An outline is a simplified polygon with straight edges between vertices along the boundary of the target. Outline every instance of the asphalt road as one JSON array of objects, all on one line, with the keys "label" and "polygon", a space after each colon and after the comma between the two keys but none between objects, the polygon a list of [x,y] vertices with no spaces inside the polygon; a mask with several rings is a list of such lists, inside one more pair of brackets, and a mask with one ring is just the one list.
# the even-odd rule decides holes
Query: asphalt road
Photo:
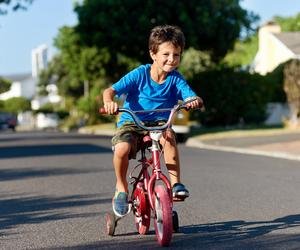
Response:
[{"label": "asphalt road", "polygon": [[[119,222],[115,237],[106,236],[104,232],[104,213],[111,208],[111,197],[114,191],[114,174],[111,164],[112,156],[110,138],[92,135],[65,134],[52,132],[22,133],[6,133],[0,132],[0,249],[142,249],[158,249],[152,223],[149,235],[141,236],[137,234],[131,214]],[[180,223],[180,233],[174,234],[170,249],[300,249],[300,201],[299,197],[300,183],[300,167],[299,162],[268,157],[192,148],[179,145],[182,165],[182,180],[191,191],[191,197],[183,203],[176,203],[175,207],[179,215]]]}]

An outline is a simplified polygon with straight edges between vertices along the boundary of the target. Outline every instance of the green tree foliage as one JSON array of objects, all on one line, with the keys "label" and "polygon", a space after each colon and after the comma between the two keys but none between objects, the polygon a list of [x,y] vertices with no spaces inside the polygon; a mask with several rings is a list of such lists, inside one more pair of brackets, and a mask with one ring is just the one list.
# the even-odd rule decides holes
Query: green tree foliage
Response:
[{"label": "green tree foliage", "polygon": [[80,85],[80,80],[76,77],[72,78],[71,70],[64,64],[62,58],[62,54],[58,54],[52,58],[51,62],[49,62],[47,69],[42,71],[39,76],[39,80],[38,84],[40,89],[39,94],[42,95],[47,95],[48,93],[46,89],[47,84],[56,83],[58,87],[60,95],[65,96],[77,97],[81,96],[83,92],[83,88],[81,84]]},{"label": "green tree foliage", "polygon": [[11,10],[16,11],[22,9],[22,10],[26,10],[27,8],[34,0],[0,0],[0,15],[3,15],[8,13],[8,8],[10,4]]},{"label": "green tree foliage", "polygon": [[282,31],[300,31],[300,14],[299,12],[296,16],[290,17],[285,17],[275,16],[274,18],[275,22],[279,24],[281,27]]},{"label": "green tree foliage", "polygon": [[11,83],[10,81],[5,79],[1,77],[0,78],[0,93],[2,93],[8,91],[10,89]]},{"label": "green tree foliage", "polygon": [[258,50],[258,37],[257,33],[253,35],[244,40],[240,40],[238,39],[235,43],[234,48],[233,50],[228,52],[228,53],[224,58],[223,63],[233,67],[240,66],[246,66],[250,65],[253,61]]},{"label": "green tree foliage", "polygon": [[[220,60],[233,47],[235,40],[239,37],[241,30],[250,31],[253,23],[257,20],[257,16],[241,8],[238,0],[205,0],[201,1],[193,0],[189,1],[177,0],[164,1],[158,0],[149,0],[141,1],[135,0],[129,1],[111,0],[107,1],[101,0],[84,0],[81,5],[77,5],[74,10],[78,15],[78,25],[71,27],[62,27],[55,41],[55,46],[59,49],[59,53],[49,65],[48,69],[42,73],[40,82],[41,90],[45,90],[45,86],[51,81],[56,80],[61,95],[68,96],[68,102],[72,108],[76,106],[84,112],[95,109],[89,107],[86,103],[92,100],[84,98],[84,82],[88,81],[90,92],[89,98],[93,98],[94,88],[99,93],[102,89],[118,79],[124,74],[141,63],[149,63],[150,59],[147,44],[150,30],[155,26],[161,24],[168,24],[177,25],[182,28],[186,36],[186,54],[183,58],[183,65],[182,71],[188,76],[203,71],[206,67],[210,67]],[[103,84],[96,89],[100,80]]]},{"label": "green tree foliage", "polygon": [[54,45],[60,50],[60,53],[50,65],[47,70],[48,72],[42,73],[47,76],[43,78],[42,85],[45,85],[48,80],[55,74],[59,84],[60,94],[68,94],[77,97],[83,96],[83,84],[85,80],[89,81],[90,87],[93,87],[94,83],[100,79],[106,79],[111,81],[115,73],[113,72],[124,71],[128,71],[137,65],[133,60],[119,54],[117,56],[116,62],[114,62],[115,66],[114,68],[112,64],[111,52],[106,48],[100,48],[93,46],[88,47],[80,44],[80,35],[76,33],[72,27],[64,27],[60,29],[59,35],[55,39]]},{"label": "green tree foliage", "polygon": [[5,111],[10,112],[16,114],[17,114],[20,112],[26,111],[31,109],[30,101],[23,97],[14,97],[4,101],[3,104],[4,107],[3,108]]},{"label": "green tree foliage", "polygon": [[250,30],[252,23],[257,20],[257,16],[241,8],[239,4],[239,0],[204,0],[200,1],[196,0],[185,1],[171,0],[167,1],[155,0],[147,0],[143,1],[135,0],[128,1],[114,0],[85,0],[81,6],[77,6],[75,10],[78,14],[79,22],[76,28],[76,32],[80,35],[80,42],[87,47],[96,46],[99,48],[108,48],[112,58],[112,62],[116,62],[118,53],[137,60],[142,63],[149,62],[149,57],[147,39],[150,31],[154,26],[164,24],[170,24],[177,25],[183,29],[187,39],[187,47],[193,47],[198,50],[204,50],[209,52],[213,60],[217,61],[226,55],[228,50],[233,48],[234,42],[239,36],[242,29]]},{"label": "green tree foliage", "polygon": [[211,58],[209,53],[197,50],[191,47],[191,48],[187,49],[183,54],[179,70],[186,78],[190,78],[194,75],[204,71],[210,68],[215,67],[215,63],[212,62]]}]

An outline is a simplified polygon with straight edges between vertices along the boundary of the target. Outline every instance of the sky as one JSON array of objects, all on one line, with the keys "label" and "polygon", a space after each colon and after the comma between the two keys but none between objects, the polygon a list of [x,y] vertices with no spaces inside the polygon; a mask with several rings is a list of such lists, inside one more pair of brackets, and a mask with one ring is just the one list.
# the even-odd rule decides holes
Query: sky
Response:
[{"label": "sky", "polygon": [[75,12],[73,12],[73,0],[34,0],[33,2],[26,11],[20,10],[15,12],[9,11],[8,15],[0,15],[0,75],[8,75],[22,73],[27,73],[31,72],[31,50],[43,44],[48,45],[48,59],[57,51],[53,45],[53,40],[58,34],[59,28],[65,26],[74,26],[77,22],[77,16]]},{"label": "sky", "polygon": [[[73,9],[73,4],[74,0],[34,0],[33,4],[25,11],[9,12],[8,15],[0,15],[0,75],[7,75],[31,72],[31,50],[43,44],[48,45],[48,58],[50,59],[57,51],[53,45],[53,39],[57,36],[59,28],[65,26],[74,26],[77,22],[77,16]],[[285,17],[294,16],[300,12],[300,5],[299,0],[241,0],[240,2],[242,7],[257,14],[261,17],[261,24],[269,20],[276,15]]]}]

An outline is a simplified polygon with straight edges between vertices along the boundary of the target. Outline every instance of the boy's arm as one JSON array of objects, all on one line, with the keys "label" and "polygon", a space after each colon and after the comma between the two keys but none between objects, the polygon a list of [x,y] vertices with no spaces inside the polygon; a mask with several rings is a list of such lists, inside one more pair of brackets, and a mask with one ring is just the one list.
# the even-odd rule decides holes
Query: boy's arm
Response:
[{"label": "boy's arm", "polygon": [[105,89],[103,93],[103,98],[104,108],[108,115],[109,114],[114,114],[116,113],[118,109],[118,105],[117,102],[114,101],[114,98],[116,94],[115,90],[111,87],[110,87],[106,89]]}]

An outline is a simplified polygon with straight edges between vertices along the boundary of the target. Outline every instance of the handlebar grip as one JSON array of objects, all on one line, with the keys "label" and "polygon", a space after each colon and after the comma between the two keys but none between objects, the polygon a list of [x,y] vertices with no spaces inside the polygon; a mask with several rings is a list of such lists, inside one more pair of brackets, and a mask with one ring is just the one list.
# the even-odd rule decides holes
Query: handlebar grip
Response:
[{"label": "handlebar grip", "polygon": [[107,114],[107,112],[106,112],[104,107],[100,107],[102,108],[99,108],[99,113],[102,114]]}]

